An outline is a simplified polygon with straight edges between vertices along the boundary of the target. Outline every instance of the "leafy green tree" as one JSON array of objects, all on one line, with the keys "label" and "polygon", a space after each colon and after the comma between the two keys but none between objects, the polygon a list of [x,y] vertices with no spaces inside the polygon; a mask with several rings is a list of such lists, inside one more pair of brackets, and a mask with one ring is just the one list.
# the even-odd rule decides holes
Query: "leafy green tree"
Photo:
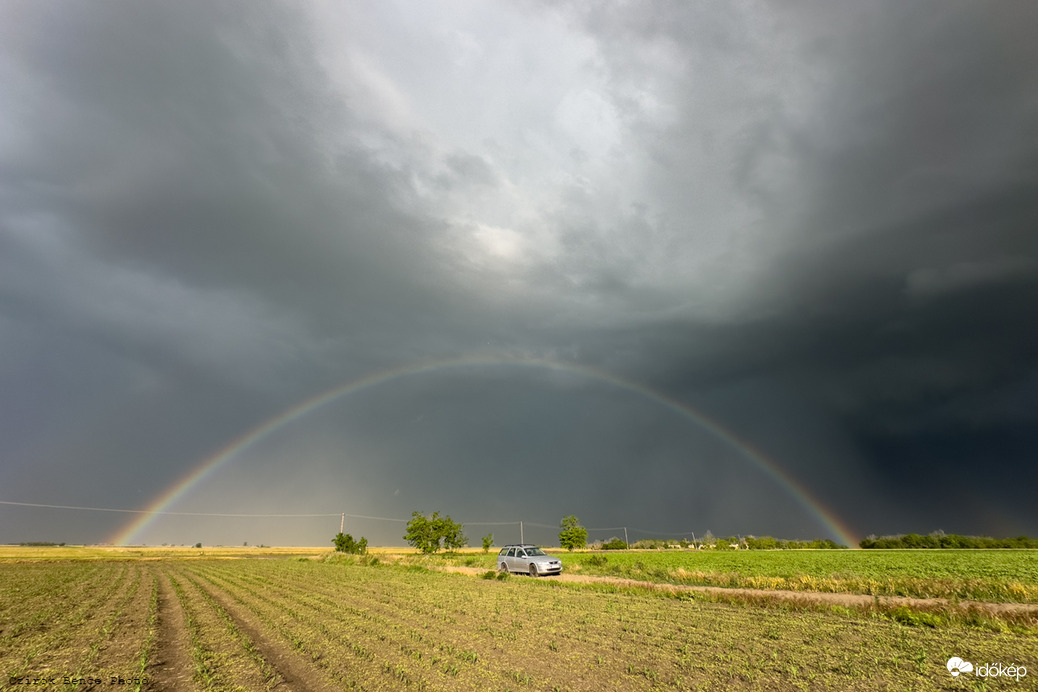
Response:
[{"label": "leafy green tree", "polygon": [[368,542],[366,538],[362,537],[359,540],[355,541],[351,534],[344,534],[340,532],[335,537],[333,541],[336,551],[351,554],[366,554],[366,550]]},{"label": "leafy green tree", "polygon": [[435,533],[434,521],[438,518],[438,511],[429,519],[415,510],[406,527],[407,531],[404,538],[409,544],[424,553],[431,554],[439,550],[439,538]]},{"label": "leafy green tree", "polygon": [[458,523],[453,522],[448,515],[439,519],[437,530],[443,543],[443,547],[448,551],[453,551],[464,547],[468,542],[462,531],[462,525]]},{"label": "leafy green tree", "polygon": [[467,539],[462,532],[462,525],[455,522],[448,516],[440,517],[439,513],[435,512],[428,518],[416,510],[407,525],[407,532],[403,538],[412,546],[424,553],[429,554],[438,552],[442,547],[448,550],[455,550],[467,545]]},{"label": "leafy green tree", "polygon": [[484,554],[488,553],[490,549],[493,545],[493,535],[492,533],[482,538],[482,547]]},{"label": "leafy green tree", "polygon": [[561,520],[561,530],[559,534],[560,546],[571,551],[578,548],[584,548],[587,543],[587,529],[579,524],[579,520],[573,515],[568,515]]}]

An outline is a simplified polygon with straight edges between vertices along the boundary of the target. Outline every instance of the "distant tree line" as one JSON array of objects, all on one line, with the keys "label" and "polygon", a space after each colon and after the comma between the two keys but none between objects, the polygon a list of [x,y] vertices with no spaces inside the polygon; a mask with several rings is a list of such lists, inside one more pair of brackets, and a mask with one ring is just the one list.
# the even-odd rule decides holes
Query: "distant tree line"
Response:
[{"label": "distant tree line", "polygon": [[774,549],[846,549],[849,547],[829,539],[797,540],[778,539],[768,536],[757,537],[749,536],[744,539],[747,548],[763,550]]},{"label": "distant tree line", "polygon": [[954,534],[948,534],[939,531],[926,535],[921,535],[912,533],[900,535],[876,537],[870,536],[862,540],[859,545],[864,549],[986,549],[1001,548],[1038,549],[1038,539],[1021,536],[1013,538],[995,538],[984,536],[966,536]]},{"label": "distant tree line", "polygon": [[51,542],[37,541],[32,542],[25,542],[19,543],[19,546],[28,547],[61,547],[67,545],[63,542],[59,543]]},{"label": "distant tree line", "polygon": [[642,549],[688,549],[735,550],[739,549],[762,550],[805,549],[848,549],[846,546],[827,539],[801,540],[778,539],[768,536],[749,536],[740,538],[733,536],[716,538],[708,533],[703,538],[694,542],[684,539],[676,541],[665,539],[642,539],[628,545],[621,539],[615,537],[610,540],[591,546],[596,549],[607,550]]}]

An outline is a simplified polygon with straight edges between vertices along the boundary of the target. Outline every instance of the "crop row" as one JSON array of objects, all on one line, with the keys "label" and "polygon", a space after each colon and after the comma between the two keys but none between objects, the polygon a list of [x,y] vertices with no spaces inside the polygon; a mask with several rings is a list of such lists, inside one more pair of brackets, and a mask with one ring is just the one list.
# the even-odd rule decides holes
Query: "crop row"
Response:
[{"label": "crop row", "polygon": [[273,686],[280,681],[280,676],[255,648],[253,642],[219,604],[190,576],[166,574],[183,614],[189,638],[195,681],[207,689],[226,689],[233,688],[260,689]]},{"label": "crop row", "polygon": [[436,689],[589,690],[612,689],[942,689],[950,683],[944,663],[952,653],[968,660],[1013,662],[1038,671],[1038,637],[971,629],[912,627],[859,614],[761,608],[685,598],[662,598],[635,592],[611,592],[525,577],[486,580],[398,565],[371,566],[290,560],[152,561],[0,565],[0,662],[7,677],[109,676],[148,678],[161,689]]},{"label": "crop row", "polygon": [[0,665],[7,679],[48,679],[56,687],[81,688],[83,678],[133,678],[133,672],[141,670],[139,662],[147,632],[154,575],[141,564],[120,563],[0,565]]},{"label": "crop row", "polygon": [[1034,637],[908,628],[892,622],[821,613],[788,612],[559,587],[551,581],[513,578],[502,582],[414,569],[279,561],[194,563],[184,567],[208,591],[254,620],[338,686],[356,689],[402,688],[425,689],[542,689],[786,687],[795,682],[824,689],[899,689],[928,686],[944,680],[947,651],[968,649],[977,659],[1011,651],[1017,659],[1034,658]]},{"label": "crop row", "polygon": [[[406,600],[394,601],[386,594],[359,589],[351,590],[349,601],[343,602],[343,590],[337,585],[311,581],[289,581],[285,576],[300,576],[280,574],[267,585],[239,578],[228,570],[213,571],[204,574],[215,587],[224,589],[238,602],[279,633],[286,641],[326,669],[331,677],[351,687],[376,689],[397,683],[421,689],[440,686],[469,688],[480,687],[480,657],[476,652],[459,648],[451,643],[430,638],[426,625],[411,626],[411,622],[422,622],[422,613],[410,607]],[[391,605],[403,606],[395,614]],[[493,687],[494,681],[485,681]]]}]

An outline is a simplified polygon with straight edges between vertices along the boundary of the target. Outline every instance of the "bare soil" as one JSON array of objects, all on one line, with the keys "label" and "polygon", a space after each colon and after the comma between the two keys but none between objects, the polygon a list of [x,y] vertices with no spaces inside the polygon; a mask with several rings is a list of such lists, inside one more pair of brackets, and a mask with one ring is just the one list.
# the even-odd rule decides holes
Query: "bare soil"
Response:
[{"label": "bare soil", "polygon": [[194,665],[190,651],[190,639],[184,613],[167,576],[164,572],[159,578],[158,607],[157,621],[158,625],[157,648],[155,655],[147,670],[151,689],[161,692],[173,692],[199,689],[193,679]]}]

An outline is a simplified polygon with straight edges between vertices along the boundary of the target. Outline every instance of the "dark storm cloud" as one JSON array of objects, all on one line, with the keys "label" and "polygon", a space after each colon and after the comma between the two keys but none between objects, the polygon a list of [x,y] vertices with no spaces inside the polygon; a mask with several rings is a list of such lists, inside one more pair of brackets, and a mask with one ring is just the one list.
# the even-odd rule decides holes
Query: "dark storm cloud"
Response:
[{"label": "dark storm cloud", "polygon": [[[741,381],[777,385],[802,402],[834,414],[869,454],[879,485],[914,488],[904,499],[919,504],[918,487],[935,491],[926,507],[933,522],[956,521],[956,510],[939,499],[949,486],[941,478],[975,477],[979,462],[995,477],[1034,483],[1029,449],[1034,442],[1034,380],[1038,344],[1029,317],[1038,307],[1037,152],[1034,145],[1036,53],[1023,28],[1034,9],[1014,4],[988,11],[963,5],[915,6],[887,4],[851,9],[806,7],[758,18],[767,27],[770,46],[755,41],[750,20],[731,27],[731,17],[689,23],[680,16],[699,10],[667,5],[628,11],[590,9],[585,20],[616,47],[614,67],[621,83],[641,78],[637,39],[664,42],[689,74],[681,100],[686,114],[667,129],[650,129],[642,136],[656,150],[657,176],[664,186],[682,185],[671,195],[671,226],[685,213],[694,237],[698,197],[687,161],[716,153],[704,144],[726,134],[724,122],[711,129],[694,117],[702,94],[695,89],[702,45],[727,66],[709,72],[734,75],[727,88],[709,95],[745,104],[734,115],[745,119],[737,136],[751,144],[724,147],[713,173],[741,191],[768,230],[749,237],[767,263],[744,278],[754,287],[749,312],[727,311],[720,324],[692,319],[617,334],[627,353],[657,353],[655,372],[641,371],[661,386],[682,386],[692,396]],[[730,273],[740,268],[719,254]],[[757,70],[776,76],[759,81]]]},{"label": "dark storm cloud", "polygon": [[[965,510],[947,501],[952,481],[982,468],[1028,487],[1033,450],[1038,340],[1029,326],[1038,294],[1038,53],[1030,4],[311,7],[305,14],[283,5],[142,4],[91,9],[16,2],[5,7],[0,84],[0,396],[4,485],[43,501],[61,501],[92,484],[125,486],[125,500],[103,506],[142,506],[226,442],[317,392],[377,370],[438,356],[488,352],[551,357],[602,368],[700,408],[766,453],[860,530],[1038,531],[1023,495],[975,494]],[[236,473],[266,479],[254,498],[287,503],[321,499],[339,511],[336,494],[403,514],[432,493],[460,514],[526,509],[550,515],[566,493],[535,501],[491,499],[502,481],[581,486],[577,509],[610,522],[807,535],[820,531],[759,473],[741,485],[746,461],[627,393],[582,379],[556,391],[557,382],[486,371],[414,380],[271,440],[316,475],[305,488],[277,499],[276,486],[301,487],[275,453],[258,449],[209,491],[249,512],[248,492],[225,492]],[[318,473],[359,478],[359,486],[322,483]]]},{"label": "dark storm cloud", "polygon": [[[436,271],[435,219],[419,217],[410,210],[413,170],[377,161],[379,154],[360,141],[369,133],[357,124],[350,106],[329,93],[323,70],[307,49],[305,22],[282,9],[256,8],[243,15],[203,5],[122,9],[30,17],[24,32],[37,39],[18,58],[22,71],[44,73],[48,79],[22,87],[29,136],[6,166],[19,194],[10,207],[48,213],[38,221],[88,258],[104,264],[139,266],[144,274],[192,289],[255,295],[273,310],[289,310],[310,331],[335,333],[391,315],[404,322],[428,309],[426,285]],[[456,154],[448,162],[457,176],[481,175],[478,158]]]},{"label": "dark storm cloud", "polygon": [[[76,38],[42,56],[29,56],[24,67],[44,70],[58,84],[49,84],[66,102],[36,126],[30,154],[61,182],[76,183],[56,188],[45,188],[46,178],[26,182],[40,191],[33,199],[77,220],[76,241],[103,256],[130,256],[190,280],[210,285],[279,282],[278,260],[290,276],[300,263],[313,261],[337,242],[349,242],[351,233],[332,223],[323,169],[347,162],[327,161],[317,138],[329,117],[315,93],[321,72],[276,49],[289,39],[272,28],[238,37],[243,46],[221,37],[238,18],[221,17],[215,7],[150,8],[135,22],[122,11],[63,15],[61,22],[37,28],[46,44],[70,33]],[[367,204],[354,204],[354,218],[363,218],[380,202],[369,195]],[[359,157],[354,166],[357,183],[364,183],[366,161]],[[299,215],[306,208],[317,217],[299,229]],[[285,229],[297,229],[307,242]]]}]

